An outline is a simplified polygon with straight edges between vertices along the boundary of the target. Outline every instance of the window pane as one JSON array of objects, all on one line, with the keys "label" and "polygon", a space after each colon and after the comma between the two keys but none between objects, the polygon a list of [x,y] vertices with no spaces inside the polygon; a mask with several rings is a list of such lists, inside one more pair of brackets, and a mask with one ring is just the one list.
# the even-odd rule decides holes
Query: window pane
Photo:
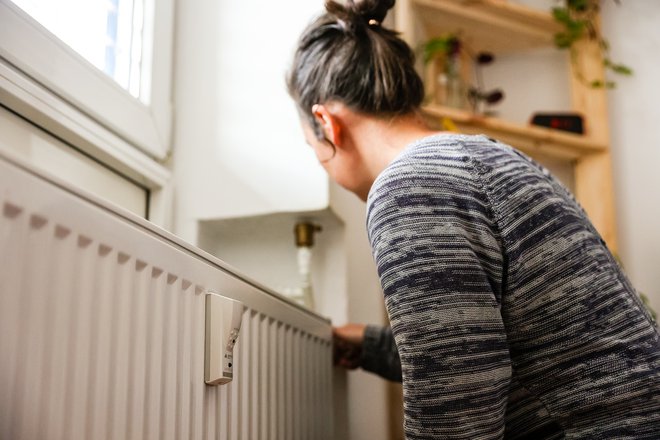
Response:
[{"label": "window pane", "polygon": [[144,0],[11,0],[47,29],[99,69],[112,78],[134,96],[140,98],[141,94],[140,86],[144,15]]}]

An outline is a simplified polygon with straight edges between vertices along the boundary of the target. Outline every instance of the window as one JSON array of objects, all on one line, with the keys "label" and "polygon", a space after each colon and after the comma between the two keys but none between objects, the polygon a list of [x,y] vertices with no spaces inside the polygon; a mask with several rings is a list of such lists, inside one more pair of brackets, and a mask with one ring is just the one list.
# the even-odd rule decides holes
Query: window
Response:
[{"label": "window", "polygon": [[[50,91],[123,140],[154,158],[165,158],[169,149],[170,113],[170,82],[171,76],[173,0],[0,0],[0,60],[5,70],[12,69]],[[0,80],[10,81],[9,74],[4,75],[0,70]]]},{"label": "window", "polygon": [[171,173],[159,163],[167,158],[170,151],[172,46],[174,0],[0,0],[0,104],[97,161],[146,189],[149,194],[149,219],[168,229],[171,207]]},{"label": "window", "polygon": [[139,0],[60,0],[55,2],[51,0],[10,0],[100,70],[113,79],[133,96],[140,99],[140,78],[141,66],[144,1]]}]

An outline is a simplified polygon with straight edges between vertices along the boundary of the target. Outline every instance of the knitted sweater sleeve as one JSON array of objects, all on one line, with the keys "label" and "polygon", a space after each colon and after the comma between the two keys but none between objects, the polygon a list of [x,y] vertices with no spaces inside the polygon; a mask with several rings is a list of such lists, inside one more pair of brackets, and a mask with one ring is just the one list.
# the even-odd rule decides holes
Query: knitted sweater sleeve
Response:
[{"label": "knitted sweater sleeve", "polygon": [[360,363],[362,368],[367,371],[374,373],[388,380],[396,382],[401,382],[401,366],[397,348],[390,328],[373,325],[368,325],[365,330]]},{"label": "knitted sweater sleeve", "polygon": [[404,427],[407,439],[494,439],[503,437],[507,395],[511,378],[511,365],[500,308],[500,295],[505,283],[502,252],[492,213],[480,183],[471,171],[468,158],[458,154],[454,157],[430,159],[420,162],[399,160],[377,179],[368,199],[368,230],[402,367],[405,417]]}]

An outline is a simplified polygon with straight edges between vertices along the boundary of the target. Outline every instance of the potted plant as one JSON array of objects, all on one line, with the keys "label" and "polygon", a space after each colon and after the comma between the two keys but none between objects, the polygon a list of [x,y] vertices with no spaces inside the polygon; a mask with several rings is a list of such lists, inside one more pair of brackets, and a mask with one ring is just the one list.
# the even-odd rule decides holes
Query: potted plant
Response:
[{"label": "potted plant", "polygon": [[438,104],[458,108],[464,108],[466,103],[466,91],[461,74],[461,67],[462,43],[457,35],[449,33],[429,40],[422,46],[424,64],[427,66],[426,81],[428,93],[427,98]]},{"label": "potted plant", "polygon": [[[492,54],[484,52],[479,53],[475,56],[470,53],[457,35],[451,33],[428,40],[422,47],[424,64],[427,68],[426,81],[429,94],[427,98],[438,104],[456,108],[465,108],[469,105],[473,113],[488,113],[485,107],[500,102],[505,95],[500,89],[485,90],[481,68],[493,62],[494,58]],[[466,85],[462,73],[462,60],[466,57],[475,64],[476,78],[476,85]]]}]

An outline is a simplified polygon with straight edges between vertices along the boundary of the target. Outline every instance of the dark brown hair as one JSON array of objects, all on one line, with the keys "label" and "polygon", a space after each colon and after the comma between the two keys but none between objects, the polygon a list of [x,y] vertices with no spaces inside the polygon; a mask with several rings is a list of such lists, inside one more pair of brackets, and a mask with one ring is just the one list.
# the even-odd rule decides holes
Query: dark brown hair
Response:
[{"label": "dark brown hair", "polygon": [[326,12],[309,25],[300,38],[290,71],[287,76],[288,89],[302,116],[306,118],[318,138],[322,139],[323,135],[311,112],[313,104],[337,100],[355,111],[376,116],[390,116],[407,114],[416,110],[421,104],[424,94],[422,81],[414,68],[414,54],[408,45],[393,31],[382,27],[381,24],[395,0],[366,0],[358,1],[348,0],[345,5],[329,0],[325,3]]}]

